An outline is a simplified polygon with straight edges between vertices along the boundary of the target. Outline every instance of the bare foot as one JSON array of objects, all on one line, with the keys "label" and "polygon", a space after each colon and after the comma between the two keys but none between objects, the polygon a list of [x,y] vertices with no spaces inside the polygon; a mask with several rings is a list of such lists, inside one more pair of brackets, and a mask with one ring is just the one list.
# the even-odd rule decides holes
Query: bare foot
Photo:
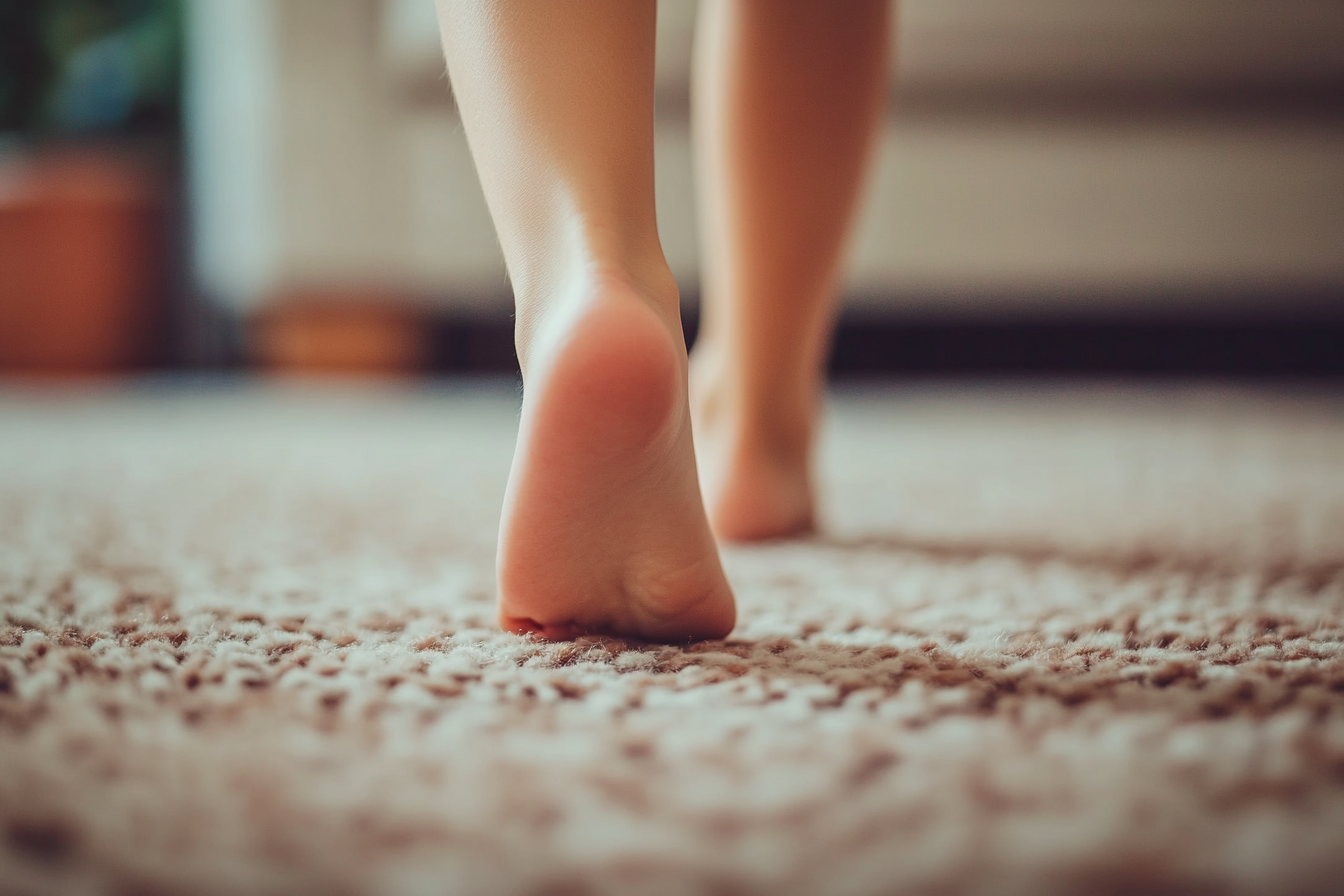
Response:
[{"label": "bare foot", "polygon": [[735,607],[705,515],[698,485],[686,392],[686,355],[681,335],[635,290],[620,281],[605,280],[571,300],[538,330],[530,352],[518,442],[505,500],[498,555],[500,625],[506,630],[564,640],[588,633],[609,633],[662,641],[725,637],[735,625]]},{"label": "bare foot", "polygon": [[690,381],[696,452],[708,518],[715,535],[727,541],[757,541],[805,535],[815,530],[815,504],[810,462],[815,412],[811,398],[746,411],[746,402],[733,387],[734,380],[713,347],[699,346],[692,361]]}]

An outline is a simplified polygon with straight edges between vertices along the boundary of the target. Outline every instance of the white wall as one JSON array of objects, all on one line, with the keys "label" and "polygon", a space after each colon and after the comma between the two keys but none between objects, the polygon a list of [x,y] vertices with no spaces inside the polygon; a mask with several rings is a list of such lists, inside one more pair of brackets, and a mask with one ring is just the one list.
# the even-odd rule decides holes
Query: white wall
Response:
[{"label": "white wall", "polygon": [[[1344,4],[1314,0],[1129,0],[906,0],[898,38],[895,111],[884,132],[848,270],[851,302],[896,312],[1191,311],[1228,294],[1281,293],[1295,297],[1344,287],[1344,117],[1155,114],[1086,104],[1089,96],[1221,91],[1280,83],[1344,83]],[[380,287],[466,313],[507,307],[507,283],[461,127],[450,105],[431,0],[192,0],[192,137],[199,271],[214,292],[241,308],[297,287]],[[658,162],[659,217],[665,248],[679,279],[693,292],[697,263],[685,97],[695,5],[687,0],[664,0],[660,7]]]},{"label": "white wall", "polygon": [[210,297],[242,309],[253,305],[273,290],[282,249],[277,186],[280,175],[276,84],[280,81],[273,0],[189,0],[187,7],[187,68],[185,80],[186,127],[192,215],[193,262],[198,281]]}]

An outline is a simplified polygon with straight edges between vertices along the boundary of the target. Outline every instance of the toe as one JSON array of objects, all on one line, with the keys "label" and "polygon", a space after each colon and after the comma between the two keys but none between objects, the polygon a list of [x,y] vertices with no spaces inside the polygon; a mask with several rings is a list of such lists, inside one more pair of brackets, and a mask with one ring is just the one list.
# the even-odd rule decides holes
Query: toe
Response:
[{"label": "toe", "polygon": [[579,627],[571,623],[547,623],[525,616],[515,616],[501,612],[499,619],[500,627],[507,632],[520,635],[531,635],[552,641],[573,640],[584,633]]}]

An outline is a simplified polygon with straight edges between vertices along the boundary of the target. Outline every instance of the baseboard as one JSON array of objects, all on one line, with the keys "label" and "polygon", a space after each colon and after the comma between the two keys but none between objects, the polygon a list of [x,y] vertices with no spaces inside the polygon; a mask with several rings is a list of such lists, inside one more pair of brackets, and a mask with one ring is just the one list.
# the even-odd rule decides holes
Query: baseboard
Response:
[{"label": "baseboard", "polygon": [[1344,322],[1336,320],[1220,321],[1181,321],[921,322],[841,321],[829,365],[834,375],[1032,375],[1085,376],[1344,377]]},{"label": "baseboard", "polygon": [[[994,322],[930,321],[845,317],[838,324],[829,363],[830,374],[838,377],[999,375],[1106,376],[1184,376],[1258,378],[1298,377],[1344,378],[1344,321],[1299,319],[1266,321],[998,321]],[[492,373],[517,371],[510,320],[440,318],[432,323],[430,369],[439,373]],[[693,313],[683,318],[688,340],[693,342],[698,325]]]}]

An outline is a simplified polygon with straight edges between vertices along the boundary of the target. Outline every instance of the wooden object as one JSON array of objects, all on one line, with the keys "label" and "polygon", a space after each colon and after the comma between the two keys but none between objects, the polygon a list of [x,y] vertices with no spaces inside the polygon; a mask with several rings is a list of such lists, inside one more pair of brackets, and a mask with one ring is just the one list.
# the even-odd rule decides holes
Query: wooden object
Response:
[{"label": "wooden object", "polygon": [[424,369],[429,359],[429,328],[423,314],[390,296],[330,291],[290,295],[279,298],[252,320],[250,330],[252,355],[262,368],[274,373],[311,375],[409,375]]}]

